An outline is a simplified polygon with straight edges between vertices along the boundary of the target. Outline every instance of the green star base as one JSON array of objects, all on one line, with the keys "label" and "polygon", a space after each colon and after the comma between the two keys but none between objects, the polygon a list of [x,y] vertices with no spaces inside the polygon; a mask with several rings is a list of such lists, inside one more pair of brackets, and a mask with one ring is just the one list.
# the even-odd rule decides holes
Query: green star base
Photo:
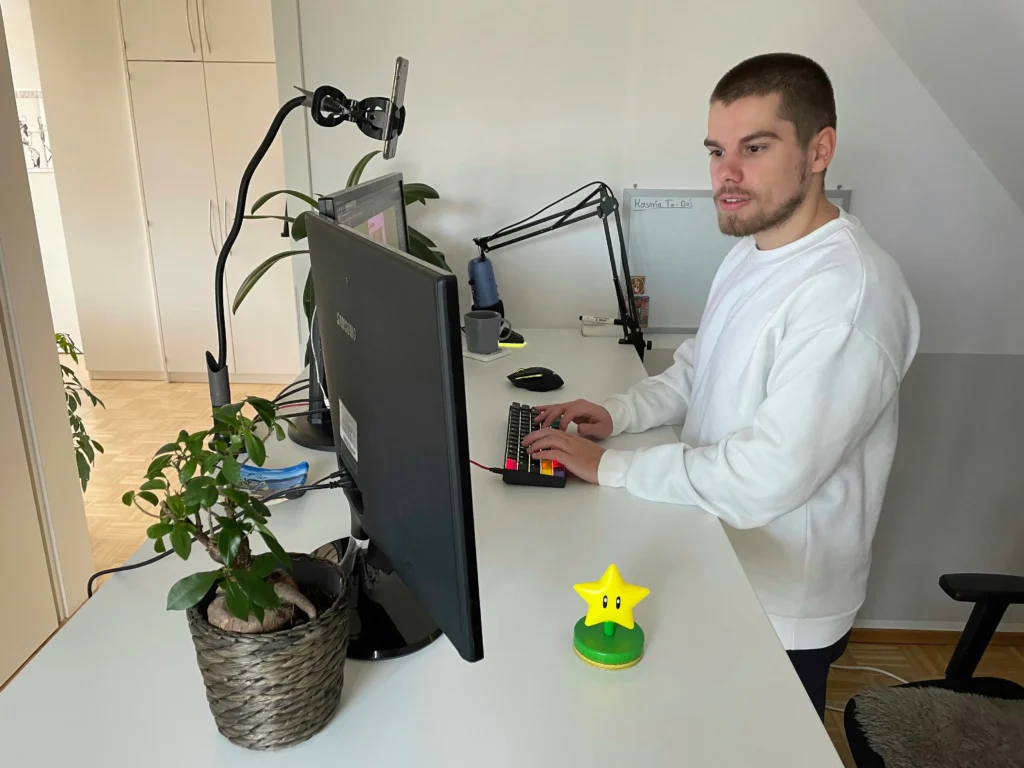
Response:
[{"label": "green star base", "polygon": [[587,627],[585,623],[585,618],[581,618],[574,627],[574,649],[577,656],[590,665],[604,669],[614,670],[627,668],[636,664],[641,660],[644,650],[644,633],[639,624],[635,624],[632,630],[607,622]]}]

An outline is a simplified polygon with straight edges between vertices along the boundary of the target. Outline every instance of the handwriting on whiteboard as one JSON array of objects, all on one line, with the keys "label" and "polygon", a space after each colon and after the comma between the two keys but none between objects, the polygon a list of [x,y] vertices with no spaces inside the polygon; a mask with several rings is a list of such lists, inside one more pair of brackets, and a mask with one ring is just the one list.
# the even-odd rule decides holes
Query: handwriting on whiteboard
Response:
[{"label": "handwriting on whiteboard", "polygon": [[632,198],[632,210],[636,211],[678,209],[689,209],[693,208],[693,202],[692,198],[686,197],[671,197],[659,198],[647,197],[643,198],[637,197]]}]

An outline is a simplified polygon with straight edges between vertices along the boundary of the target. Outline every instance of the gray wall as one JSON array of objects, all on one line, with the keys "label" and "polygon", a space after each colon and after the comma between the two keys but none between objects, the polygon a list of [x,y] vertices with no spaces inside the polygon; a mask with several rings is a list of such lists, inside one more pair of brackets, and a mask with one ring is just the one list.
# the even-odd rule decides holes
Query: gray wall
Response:
[{"label": "gray wall", "polygon": [[[872,571],[866,600],[857,622],[912,627],[920,623],[962,623],[970,607],[950,600],[937,586],[938,577],[945,572],[974,571],[1024,574],[1024,448],[1020,439],[1024,430],[1024,355],[918,354],[901,388],[900,439],[874,544]],[[657,374],[671,364],[672,350],[656,349],[646,354],[647,371]],[[1007,612],[1004,625],[1024,623],[1024,609],[1018,607]]]}]

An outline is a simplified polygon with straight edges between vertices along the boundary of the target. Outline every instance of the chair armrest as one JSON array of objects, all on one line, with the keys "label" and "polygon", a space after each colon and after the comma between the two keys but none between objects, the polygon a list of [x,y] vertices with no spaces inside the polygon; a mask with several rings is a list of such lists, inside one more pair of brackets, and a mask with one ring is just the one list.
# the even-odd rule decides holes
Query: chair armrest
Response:
[{"label": "chair armrest", "polygon": [[958,573],[956,574],[945,574],[940,577],[939,584],[946,594],[955,600],[965,602],[980,602],[995,601],[1010,604],[1024,603],[1024,577],[998,574]]}]

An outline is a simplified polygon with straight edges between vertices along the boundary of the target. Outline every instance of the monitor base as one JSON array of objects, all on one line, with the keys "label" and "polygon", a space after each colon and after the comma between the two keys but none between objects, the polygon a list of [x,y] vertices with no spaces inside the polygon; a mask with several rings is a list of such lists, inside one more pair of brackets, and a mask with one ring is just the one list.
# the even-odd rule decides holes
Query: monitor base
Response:
[{"label": "monitor base", "polygon": [[295,420],[288,426],[287,433],[290,440],[303,447],[324,452],[335,452],[332,424],[328,421],[320,424],[312,424],[305,416]]},{"label": "monitor base", "polygon": [[[311,554],[342,564],[345,569],[351,568],[348,658],[370,660],[394,658],[410,654],[428,645],[441,636],[442,632],[380,551],[372,543],[362,547],[357,539],[345,538],[326,543]],[[350,550],[355,543],[355,551]]]}]

